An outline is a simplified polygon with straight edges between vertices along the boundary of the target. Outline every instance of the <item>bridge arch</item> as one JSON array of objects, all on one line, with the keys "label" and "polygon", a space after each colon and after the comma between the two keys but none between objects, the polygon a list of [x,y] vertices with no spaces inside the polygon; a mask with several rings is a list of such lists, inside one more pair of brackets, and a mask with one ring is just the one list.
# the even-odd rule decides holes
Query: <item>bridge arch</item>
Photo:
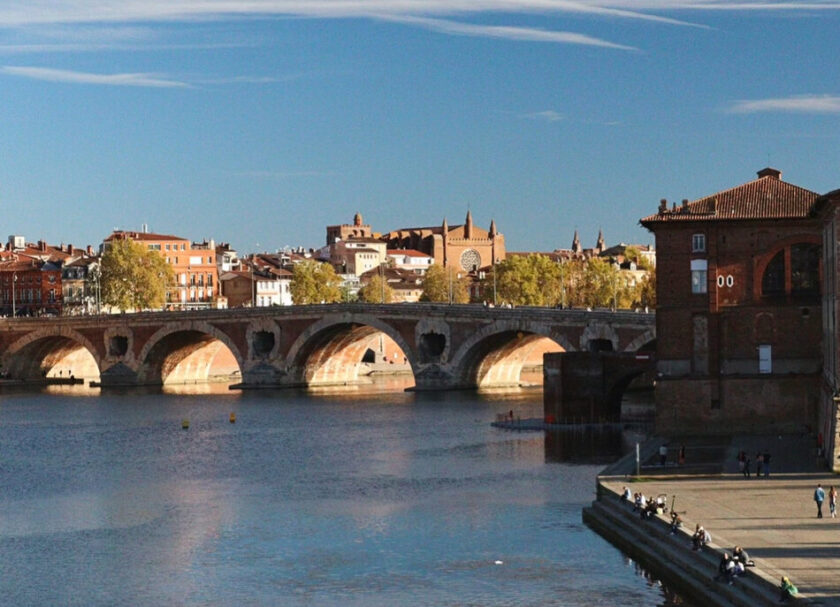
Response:
[{"label": "bridge arch", "polygon": [[465,387],[492,388],[519,386],[522,382],[522,370],[529,364],[542,365],[542,354],[546,352],[575,351],[576,349],[564,334],[551,330],[545,323],[499,320],[488,325],[477,331],[461,344],[451,362],[452,366],[459,374],[459,383]]},{"label": "bridge arch", "polygon": [[25,335],[10,345],[0,360],[2,371],[8,378],[24,380],[40,380],[53,377],[98,380],[102,366],[102,360],[99,349],[82,334],[66,326],[45,326]]},{"label": "bridge arch", "polygon": [[627,345],[627,347],[623,350],[626,352],[636,352],[642,350],[651,350],[654,348],[648,344],[655,344],[656,340],[656,334],[655,327],[654,327],[647,330],[643,333],[639,335]]},{"label": "bridge arch", "polygon": [[404,359],[397,362],[409,364],[412,373],[416,374],[417,364],[415,351],[392,325],[373,316],[365,314],[343,314],[327,316],[307,327],[292,344],[286,356],[286,372],[294,383],[308,386],[350,384],[359,382],[363,360],[376,334],[385,334],[402,352]]},{"label": "bridge arch", "polygon": [[185,323],[171,323],[162,327],[147,340],[138,356],[137,381],[142,384],[188,383],[203,382],[213,379],[211,375],[215,363],[228,352],[234,362],[223,365],[226,372],[220,372],[219,376],[241,375],[245,365],[245,358],[229,335],[209,323],[200,321]]}]

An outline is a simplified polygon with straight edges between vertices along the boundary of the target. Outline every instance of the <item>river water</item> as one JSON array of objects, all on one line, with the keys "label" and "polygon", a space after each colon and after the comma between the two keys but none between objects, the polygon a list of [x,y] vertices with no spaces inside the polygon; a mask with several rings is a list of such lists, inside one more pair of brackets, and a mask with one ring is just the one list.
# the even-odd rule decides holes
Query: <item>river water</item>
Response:
[{"label": "river water", "polygon": [[544,434],[503,431],[489,426],[498,413],[513,411],[522,418],[542,416],[541,392],[494,397],[471,393],[419,394],[385,391],[351,393],[211,390],[204,395],[168,393],[106,393],[66,388],[40,392],[2,392],[0,402],[0,604],[19,606],[75,605],[352,606],[439,605],[443,606],[660,605],[683,604],[620,552],[581,524],[581,508],[594,498],[594,477],[605,461],[615,459],[621,438],[574,435],[545,438]]}]

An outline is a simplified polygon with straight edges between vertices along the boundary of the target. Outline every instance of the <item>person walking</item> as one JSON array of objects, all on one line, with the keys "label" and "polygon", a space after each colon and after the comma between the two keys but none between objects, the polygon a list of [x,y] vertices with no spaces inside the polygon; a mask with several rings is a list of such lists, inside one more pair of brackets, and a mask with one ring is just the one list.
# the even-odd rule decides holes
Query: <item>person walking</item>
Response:
[{"label": "person walking", "polygon": [[764,477],[768,479],[770,472],[770,459],[771,457],[769,452],[765,451],[763,455],[763,459]]},{"label": "person walking", "polygon": [[763,456],[761,452],[756,453],[756,477],[760,477],[762,472],[763,462]]},{"label": "person walking", "polygon": [[831,486],[828,494],[829,498],[829,505],[830,513],[832,518],[836,518],[836,504],[837,492],[834,486]]},{"label": "person walking", "polygon": [[814,493],[814,497],[813,498],[817,505],[818,511],[817,518],[823,518],[822,509],[822,505],[825,498],[825,493],[820,483],[818,485]]}]

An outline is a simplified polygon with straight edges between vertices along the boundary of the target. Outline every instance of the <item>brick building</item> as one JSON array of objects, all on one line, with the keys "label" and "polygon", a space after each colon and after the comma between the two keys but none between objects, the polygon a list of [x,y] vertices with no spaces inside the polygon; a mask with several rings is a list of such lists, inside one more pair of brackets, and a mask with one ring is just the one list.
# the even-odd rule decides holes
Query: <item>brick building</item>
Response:
[{"label": "brick building", "polygon": [[471,272],[491,267],[497,262],[504,261],[506,254],[504,236],[497,231],[495,221],[491,221],[489,231],[474,225],[470,211],[463,225],[449,226],[445,218],[441,226],[429,227],[404,228],[384,234],[382,238],[387,242],[388,250],[407,249],[416,250],[433,258],[435,264]]},{"label": "brick building", "polygon": [[830,468],[835,471],[840,471],[840,443],[838,417],[838,406],[840,406],[840,335],[838,335],[838,319],[840,315],[840,268],[838,264],[840,241],[840,190],[836,190],[819,198],[816,204],[815,213],[822,225],[823,266],[822,313],[822,328],[823,371],[820,386],[820,402],[817,429],[824,439],[825,455]]},{"label": "brick building", "polygon": [[182,237],[144,232],[118,230],[114,232],[106,238],[103,244],[103,253],[113,239],[129,239],[139,243],[151,250],[158,252],[173,268],[176,284],[167,294],[167,307],[173,309],[196,309],[212,307],[218,304],[217,300],[220,293],[216,260],[217,251],[214,241],[195,243]]},{"label": "brick building", "polygon": [[818,194],[782,181],[780,171],[768,168],[759,172],[757,179],[725,191],[669,208],[666,200],[661,201],[658,213],[642,219],[640,223],[655,234],[657,254],[657,352],[659,377],[656,384],[657,433],[759,432],[813,429],[817,422],[821,363],[820,245],[822,240],[820,223],[812,213]]}]

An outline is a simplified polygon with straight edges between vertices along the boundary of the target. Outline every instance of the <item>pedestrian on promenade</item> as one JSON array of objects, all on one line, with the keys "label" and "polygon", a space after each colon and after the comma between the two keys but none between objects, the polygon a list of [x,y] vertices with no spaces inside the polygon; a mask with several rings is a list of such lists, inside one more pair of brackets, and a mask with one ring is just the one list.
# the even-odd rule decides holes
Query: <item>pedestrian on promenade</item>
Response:
[{"label": "pedestrian on promenade", "polygon": [[744,477],[749,478],[751,477],[750,469],[751,463],[749,456],[745,455],[744,467],[743,472]]},{"label": "pedestrian on promenade", "polygon": [[678,453],[678,464],[681,466],[685,464],[686,454],[686,450],[685,445],[681,445],[681,446]]},{"label": "pedestrian on promenade", "polygon": [[770,472],[770,457],[771,457],[769,452],[765,451],[763,455],[763,459],[764,477],[768,479]]},{"label": "pedestrian on promenade", "polygon": [[744,472],[744,468],[746,460],[746,453],[742,450],[738,453],[737,459],[739,468],[739,472]]},{"label": "pedestrian on promenade", "polygon": [[829,492],[829,505],[830,513],[832,518],[836,518],[836,506],[837,492],[834,486],[831,486]]},{"label": "pedestrian on promenade", "polygon": [[756,476],[759,477],[761,476],[763,464],[763,456],[761,452],[756,453]]},{"label": "pedestrian on promenade", "polygon": [[667,459],[667,452],[668,450],[666,445],[662,444],[659,449],[660,465],[664,467]]},{"label": "pedestrian on promenade", "polygon": [[818,511],[817,518],[823,518],[822,511],[822,505],[825,498],[825,493],[823,489],[819,483],[814,493],[814,497],[813,498],[817,505]]}]

